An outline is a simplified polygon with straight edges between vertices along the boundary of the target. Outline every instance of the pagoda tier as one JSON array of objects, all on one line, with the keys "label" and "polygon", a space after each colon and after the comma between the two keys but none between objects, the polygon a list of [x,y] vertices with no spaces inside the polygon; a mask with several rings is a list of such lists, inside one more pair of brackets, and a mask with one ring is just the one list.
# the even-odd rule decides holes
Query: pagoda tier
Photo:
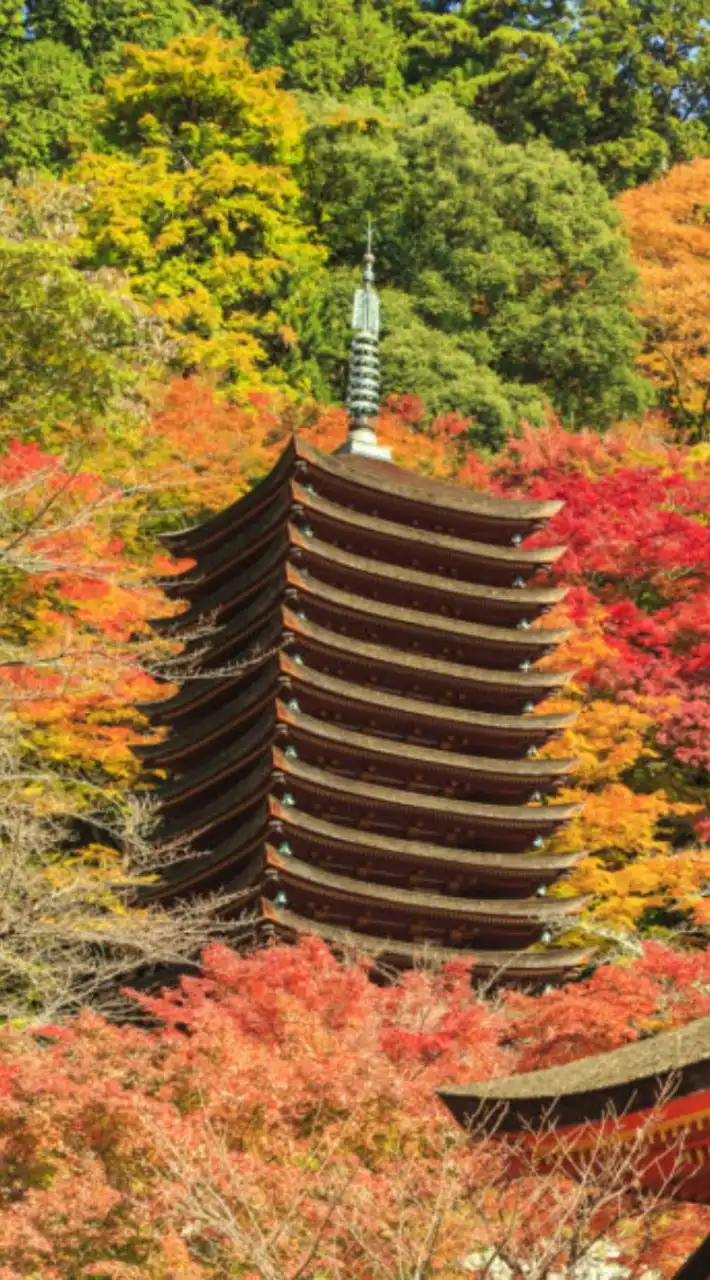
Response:
[{"label": "pagoda tier", "polygon": [[639,1148],[641,1131],[645,1149],[641,1157],[640,1176],[647,1187],[687,1199],[710,1202],[710,1017],[705,1017],[680,1028],[560,1066],[468,1086],[442,1089],[439,1095],[461,1126],[491,1133],[495,1141],[506,1144],[512,1171],[521,1171],[533,1162],[542,1169],[559,1165],[561,1151],[572,1172],[579,1174],[588,1158],[598,1159],[608,1147],[635,1142]]},{"label": "pagoda tier", "polygon": [[339,947],[348,938],[400,965],[412,963],[423,945],[437,958],[466,954],[483,969],[538,979],[570,973],[583,959],[581,952],[531,950],[579,911],[581,899],[545,900],[545,891],[583,855],[548,855],[545,843],[579,806],[554,803],[554,792],[574,767],[573,760],[536,759],[540,747],[572,721],[572,716],[536,714],[537,704],[564,686],[571,674],[533,668],[569,634],[539,626],[540,618],[565,592],[529,581],[558,558],[562,548],[524,549],[519,544],[558,510],[560,503],[509,501],[409,474],[390,463],[355,455],[329,457],[295,439],[260,486],[200,526],[163,539],[173,553],[197,562],[166,584],[168,597],[187,602],[183,613],[154,623],[162,633],[182,639],[192,672],[177,693],[144,709],[166,737],[141,749],[146,766],[160,772],[161,844],[173,846],[174,861],[152,893],[165,900],[228,887],[239,906],[255,905],[285,935],[312,929]]}]

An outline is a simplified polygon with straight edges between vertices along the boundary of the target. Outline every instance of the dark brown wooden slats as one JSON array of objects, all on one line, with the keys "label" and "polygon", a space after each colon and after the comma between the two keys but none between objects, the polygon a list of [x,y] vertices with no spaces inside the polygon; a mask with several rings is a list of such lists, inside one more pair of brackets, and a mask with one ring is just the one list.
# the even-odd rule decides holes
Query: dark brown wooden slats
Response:
[{"label": "dark brown wooden slats", "polygon": [[281,841],[285,840],[296,854],[326,868],[347,873],[355,866],[358,871],[376,864],[378,868],[377,880],[382,883],[401,883],[426,887],[446,885],[447,892],[454,892],[456,885],[465,886],[470,896],[487,896],[516,898],[528,896],[542,886],[552,883],[565,871],[574,866],[584,853],[549,855],[528,852],[522,855],[441,846],[414,839],[387,837],[369,830],[324,821],[293,806],[285,806],[270,796],[271,830]]},{"label": "dark brown wooden slats", "polygon": [[297,456],[305,466],[305,473],[318,492],[331,501],[370,516],[392,519],[406,526],[474,541],[488,542],[495,546],[510,546],[513,538],[524,539],[539,528],[562,508],[559,501],[519,501],[480,493],[463,486],[432,480],[403,470],[390,463],[373,462],[364,458],[323,455],[297,438],[295,445]]},{"label": "dark brown wooden slats", "polygon": [[[537,894],[575,862],[574,856],[552,858],[543,847],[556,828],[573,817],[577,807],[545,802],[574,763],[528,758],[574,717],[533,714],[540,700],[563,687],[572,673],[532,668],[569,633],[538,626],[540,616],[565,594],[530,578],[559,557],[560,548],[528,550],[518,544],[560,507],[557,503],[512,502],[412,476],[389,465],[321,455],[296,440],[262,484],[229,510],[165,542],[196,564],[169,584],[170,597],[188,601],[183,613],[158,625],[166,634],[185,635],[194,670],[177,693],[147,709],[155,726],[165,726],[166,739],[143,748],[145,764],[168,774],[158,790],[163,804],[162,842],[187,850],[163,880],[170,898],[227,884],[249,906],[263,882],[274,902],[264,908],[276,926],[329,930],[332,943],[351,930],[368,945],[387,934],[394,963],[409,963],[424,940],[443,957],[488,947],[493,966],[535,977],[567,973],[580,953],[561,953],[549,962],[525,948],[579,910],[580,901],[549,902]],[[208,615],[215,624],[209,638],[188,636]]]},{"label": "dark brown wooden slats", "polygon": [[572,976],[587,959],[587,953],[582,950],[556,950],[545,952],[530,952],[525,950],[488,952],[479,948],[472,950],[434,945],[423,938],[414,943],[402,943],[395,940],[370,935],[363,931],[354,932],[323,922],[315,922],[265,900],[263,907],[265,916],[276,924],[283,933],[295,936],[302,933],[313,932],[338,949],[347,952],[357,949],[368,953],[383,964],[402,969],[428,963],[437,965],[463,958],[471,963],[475,974],[494,975],[499,980],[517,983],[548,981]]},{"label": "dark brown wooden slats", "polygon": [[291,490],[295,507],[303,521],[307,521],[322,540],[347,551],[352,550],[407,569],[413,568],[472,583],[508,587],[521,578],[526,584],[532,576],[553,566],[565,552],[563,547],[524,548],[508,546],[499,547],[486,543],[434,533],[386,519],[372,517],[329,501],[314,489],[292,481]]}]

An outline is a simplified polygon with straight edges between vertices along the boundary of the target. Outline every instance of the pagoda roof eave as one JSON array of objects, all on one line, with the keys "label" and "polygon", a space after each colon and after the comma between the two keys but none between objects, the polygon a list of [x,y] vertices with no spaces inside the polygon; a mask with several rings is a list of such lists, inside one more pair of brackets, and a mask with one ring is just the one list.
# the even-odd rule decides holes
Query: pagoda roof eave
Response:
[{"label": "pagoda roof eave", "polygon": [[190,771],[188,775],[180,775],[168,785],[158,786],[157,793],[162,809],[169,809],[212,786],[222,778],[234,772],[235,768],[245,766],[259,754],[270,746],[273,739],[276,721],[272,700],[268,701],[262,712],[249,729],[215,758],[211,758],[199,768]]},{"label": "pagoda roof eave", "polygon": [[[229,625],[216,629],[209,653],[209,662],[216,662],[261,625],[271,636],[269,643],[275,645],[279,621],[283,631],[303,638],[330,652],[359,656],[367,663],[426,672],[452,680],[460,679],[466,684],[476,683],[525,696],[539,692],[545,694],[564,687],[574,677],[574,670],[528,671],[506,670],[455,663],[385,645],[356,640],[313,622],[280,602],[283,591],[281,579],[276,575],[271,580],[268,592],[254,601]],[[476,625],[380,604],[323,586],[322,600],[337,611],[350,611],[365,624],[381,619],[385,622],[394,620],[405,626],[410,636],[429,631],[433,634],[460,638],[475,644],[481,637],[482,629]],[[203,675],[195,683],[188,679],[177,693],[159,702],[140,704],[139,709],[152,716],[174,716],[209,698],[221,677]],[[302,583],[299,572],[289,568],[287,580],[294,584]],[[302,581],[306,591],[318,592],[321,585],[307,579]],[[530,651],[521,638],[516,658]],[[524,634],[538,636],[560,634],[537,631]],[[540,656],[532,653],[532,661]],[[512,632],[519,637],[524,633]]]},{"label": "pagoda roof eave", "polygon": [[421,699],[411,698],[355,684],[296,663],[287,655],[281,652],[279,659],[282,674],[293,683],[340,698],[380,709],[390,710],[416,720],[426,720],[443,725],[455,725],[460,728],[481,728],[542,741],[550,735],[575,723],[576,713],[549,715],[498,715],[441,705]]},{"label": "pagoda roof eave", "polygon": [[257,883],[261,883],[264,852],[264,834],[267,817],[267,805],[263,803],[210,852],[187,853],[185,858],[173,862],[164,868],[162,875],[163,883],[149,886],[150,897],[172,896],[187,888],[194,889],[223,869],[228,868],[236,872],[248,867],[251,872],[258,871]]},{"label": "pagoda roof eave", "polygon": [[[547,740],[550,734],[567,728],[576,721],[576,714],[570,713],[559,716],[494,716],[488,712],[474,712],[456,707],[440,707],[435,703],[369,689],[296,663],[284,653],[265,655],[264,666],[270,664],[257,680],[244,681],[242,675],[234,678],[235,699],[221,701],[219,709],[198,724],[189,723],[182,730],[161,741],[137,745],[134,749],[148,767],[161,768],[161,762],[174,759],[211,741],[227,732],[243,719],[256,713],[271,699],[279,674],[296,686],[362,707],[389,711],[418,723],[426,722],[444,728],[454,726],[463,730],[486,730],[501,737],[521,737],[532,745]],[[163,704],[156,702],[154,714],[159,713]],[[220,687],[226,697],[229,691],[224,685]]]},{"label": "pagoda roof eave", "polygon": [[[514,670],[472,666],[429,657],[417,651],[402,651],[392,646],[357,640],[319,625],[299,616],[298,612],[286,606],[283,611],[284,626],[286,631],[321,644],[331,651],[342,650],[368,661],[437,675],[455,683],[479,682],[524,688],[523,677],[529,673]],[[496,643],[495,630],[501,630],[500,649],[507,657],[523,661],[535,661],[544,655],[547,648],[569,633],[535,631],[521,632],[469,624],[468,638],[491,642],[491,649]],[[551,673],[546,673],[540,683],[549,685]],[[563,672],[568,681],[574,672]],[[558,673],[551,674],[556,683],[559,679]],[[424,615],[418,615],[420,628]]]},{"label": "pagoda roof eave", "polygon": [[315,471],[342,481],[355,490],[397,497],[435,512],[458,512],[490,525],[491,529],[536,526],[554,516],[562,507],[562,502],[553,500],[538,501],[503,498],[470,490],[450,482],[432,481],[391,464],[370,464],[364,459],[326,455],[294,436],[269,474],[227,508],[194,526],[160,536],[161,543],[174,554],[191,557],[217,543],[227,531],[230,536],[268,503],[278,486],[291,478],[292,471],[299,461]]},{"label": "pagoda roof eave", "polygon": [[201,810],[167,818],[158,830],[158,846],[167,847],[177,841],[193,840],[231,817],[237,817],[252,805],[267,796],[270,788],[272,770],[271,749],[267,747],[258,763],[237,783]]},{"label": "pagoda roof eave", "polygon": [[391,463],[371,464],[369,459],[357,458],[354,465],[352,456],[325,455],[296,436],[293,440],[297,457],[314,469],[346,481],[351,487],[392,496],[398,496],[434,510],[456,511],[490,520],[491,524],[499,522],[507,526],[516,522],[521,524],[548,520],[561,510],[564,502],[556,500],[526,500],[501,498],[469,489],[452,482],[430,480],[413,472],[409,472]]},{"label": "pagoda roof eave", "polygon": [[[481,601],[497,603],[501,606],[512,605],[524,612],[526,605],[533,609],[546,608],[563,600],[568,592],[566,588],[549,587],[531,588],[495,587],[413,569],[406,571],[407,588],[419,588],[461,601]],[[368,581],[377,580],[401,583],[403,576],[401,567],[383,561],[341,550],[321,539],[307,535],[291,523],[289,529],[289,541],[291,548],[297,548],[306,556],[318,562],[324,562],[340,570],[349,570],[366,576]]]},{"label": "pagoda roof eave", "polygon": [[507,1131],[552,1124],[558,1112],[562,1123],[600,1120],[608,1111],[611,1102],[622,1111],[652,1106],[668,1080],[677,1077],[679,1093],[690,1093],[710,1085],[710,1017],[705,1016],[681,1027],[627,1044],[617,1049],[593,1055],[559,1066],[464,1086],[446,1086],[437,1092],[458,1121],[464,1125],[472,1114],[491,1114],[494,1108],[498,1117],[505,1111],[500,1127]]},{"label": "pagoda roof eave", "polygon": [[287,533],[284,527],[276,526],[266,543],[266,549],[256,561],[250,561],[243,571],[206,601],[196,600],[180,613],[148,620],[151,627],[156,633],[177,634],[193,625],[200,625],[207,616],[220,614],[267,585],[277,576],[288,555]]},{"label": "pagoda roof eave", "polygon": [[[133,748],[148,767],[162,768],[161,762],[174,759],[183,753],[220,737],[228,731],[235,728],[246,718],[261,711],[273,697],[277,677],[278,667],[276,656],[271,654],[270,663],[256,680],[245,682],[242,677],[235,678],[234,685],[237,696],[230,700],[225,698],[214,713],[196,725],[190,723],[179,733],[175,733],[156,743],[140,744]],[[229,690],[224,689],[225,696]]]},{"label": "pagoda roof eave", "polygon": [[185,891],[199,889],[200,885],[226,867],[235,871],[228,882],[223,885],[218,906],[222,907],[224,895],[238,895],[238,904],[232,899],[228,904],[230,913],[236,905],[245,906],[259,898],[263,890],[263,837],[258,837],[243,852],[238,869],[233,868],[233,853],[228,861],[215,860],[208,865],[205,860],[193,860],[191,864],[192,870],[188,870],[185,864],[176,864],[181,870],[181,874],[171,876],[164,872],[162,881],[141,894],[139,900],[140,905],[160,902],[166,904]]},{"label": "pagoda roof eave", "polygon": [[477,776],[494,781],[498,778],[519,780],[522,785],[542,784],[568,777],[576,769],[577,761],[552,758],[520,761],[460,754],[365,734],[291,710],[286,703],[277,698],[274,712],[270,701],[256,722],[245,734],[188,776],[181,776],[169,785],[159,787],[158,793],[162,807],[169,808],[209,787],[248,761],[257,746],[273,735],[276,722],[292,728],[296,736],[301,734],[320,742],[329,742],[362,750],[370,757],[405,759],[440,771],[449,769],[471,776]]},{"label": "pagoda roof eave", "polygon": [[363,753],[408,759],[421,764],[432,764],[439,768],[449,768],[467,773],[518,778],[533,783],[553,778],[568,777],[579,764],[575,759],[512,760],[455,753],[365,734],[344,727],[337,723],[329,723],[290,709],[284,702],[277,700],[277,718],[280,722],[317,739],[362,749]]},{"label": "pagoda roof eave", "polygon": [[402,542],[410,546],[424,546],[437,549],[443,554],[459,556],[473,562],[482,561],[510,571],[514,575],[519,571],[535,571],[556,563],[566,551],[565,546],[538,547],[534,548],[506,547],[417,529],[378,517],[362,514],[329,500],[293,480],[291,488],[294,502],[313,514],[325,516],[335,524]]},{"label": "pagoda roof eave", "polygon": [[589,900],[588,896],[564,899],[474,899],[443,895],[412,889],[397,888],[332,872],[294,857],[279,854],[272,846],[267,845],[267,864],[279,873],[279,881],[304,883],[328,896],[333,895],[361,905],[376,902],[402,911],[423,911],[434,916],[450,916],[454,921],[458,918],[481,919],[490,923],[514,921],[531,922],[542,925],[560,921],[577,914]]},{"label": "pagoda roof eave", "polygon": [[303,763],[299,760],[290,758],[278,748],[273,748],[274,768],[285,776],[331,793],[343,792],[350,796],[390,806],[435,811],[507,829],[538,831],[542,828],[553,828],[569,820],[581,811],[582,804],[566,804],[541,806],[523,805],[494,805],[425,794],[410,790],[367,783],[335,774]]},{"label": "pagoda roof eave", "polygon": [[159,535],[161,543],[175,556],[192,556],[211,545],[227,532],[231,535],[242,525],[269,502],[278,486],[289,479],[296,457],[293,439],[291,439],[273,468],[259,483],[238,498],[234,503],[196,525],[177,531]]},{"label": "pagoda roof eave", "polygon": [[[522,630],[467,621],[449,615],[429,613],[370,599],[332,586],[310,575],[306,577],[289,563],[286,573],[288,583],[304,595],[333,608],[338,612],[346,612],[366,622],[371,619],[399,623],[408,635],[427,632],[472,642],[487,642],[492,645],[499,641],[502,649],[515,650],[518,654],[530,652],[529,638],[533,638],[532,648],[546,649],[569,637],[572,631],[541,628]],[[389,650],[387,645],[369,645],[370,649]],[[293,619],[299,616],[291,610],[289,628],[293,628]],[[565,673],[569,680],[575,672]],[[415,660],[418,664],[420,657],[418,653]],[[543,655],[533,654],[534,659]]]},{"label": "pagoda roof eave", "polygon": [[187,600],[209,585],[214,578],[236,568],[245,560],[271,541],[280,529],[284,529],[291,504],[289,489],[283,488],[275,493],[261,522],[249,523],[231,538],[220,554],[209,557],[197,556],[197,563],[189,569],[160,581],[161,590],[171,599]]},{"label": "pagoda roof eave", "polygon": [[543,980],[573,972],[589,959],[590,952],[578,950],[549,950],[545,952],[519,952],[467,950],[420,944],[405,943],[355,932],[336,926],[313,921],[275,905],[266,899],[261,902],[263,917],[293,935],[314,935],[331,944],[347,950],[357,950],[385,960],[398,961],[410,966],[418,959],[428,959],[438,965],[456,960],[472,962],[473,971],[496,975],[504,975],[510,980]]},{"label": "pagoda roof eave", "polygon": [[592,1055],[561,1065],[463,1086],[445,1086],[446,1096],[511,1103],[521,1100],[538,1099],[549,1102],[558,1098],[612,1089],[618,1086],[671,1073],[710,1057],[710,1015],[683,1026],[633,1041],[616,1049]]},{"label": "pagoda roof eave", "polygon": [[302,833],[310,840],[319,840],[330,848],[343,845],[365,850],[395,860],[420,861],[424,864],[435,863],[455,871],[463,871],[508,874],[517,878],[528,874],[531,882],[569,870],[587,855],[585,850],[565,854],[507,853],[468,850],[382,835],[365,829],[342,826],[314,816],[295,807],[286,807],[270,795],[269,806],[272,822],[281,828]]}]

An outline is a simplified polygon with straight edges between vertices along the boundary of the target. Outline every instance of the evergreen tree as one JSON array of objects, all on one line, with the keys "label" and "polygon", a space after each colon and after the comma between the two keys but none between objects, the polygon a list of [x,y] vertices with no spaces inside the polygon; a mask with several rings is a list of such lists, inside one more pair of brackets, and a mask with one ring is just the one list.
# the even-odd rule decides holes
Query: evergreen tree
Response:
[{"label": "evergreen tree", "polygon": [[[475,419],[477,439],[493,445],[524,416],[541,422],[549,399],[569,423],[601,426],[642,408],[650,392],[634,367],[642,332],[630,309],[637,279],[614,207],[594,174],[539,140],[525,146],[503,144],[489,127],[477,125],[448,98],[422,98],[388,117],[372,110],[324,112],[310,127],[302,173],[312,218],[336,268],[345,268],[350,289],[353,269],[361,256],[365,220],[372,213],[376,224],[378,279],[383,289],[386,331],[382,348],[385,392],[407,391],[422,397],[432,412],[454,409]],[[325,351],[345,348],[345,285],[341,296],[322,303],[321,327],[340,326],[338,338],[324,344]],[[326,356],[322,366],[336,394],[342,370]]]},{"label": "evergreen tree", "polygon": [[257,65],[283,65],[289,87],[346,96],[366,88],[381,100],[446,87],[477,121],[490,124],[505,141],[522,142],[542,135],[567,152],[594,165],[610,189],[619,190],[656,176],[668,162],[710,152],[710,0],[484,0],[333,0],[326,6],[315,0],[280,0],[273,8],[251,0],[221,0],[225,12],[234,16],[249,39]]}]

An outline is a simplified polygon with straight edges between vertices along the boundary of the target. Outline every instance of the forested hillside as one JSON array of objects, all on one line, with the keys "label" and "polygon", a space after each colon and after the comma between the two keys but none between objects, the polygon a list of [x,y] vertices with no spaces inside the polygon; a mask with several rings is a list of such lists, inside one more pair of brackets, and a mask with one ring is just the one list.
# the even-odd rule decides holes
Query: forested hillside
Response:
[{"label": "forested hillside", "polygon": [[[461,0],[236,0],[139,4],[137,0],[0,0],[0,818],[4,890],[0,910],[0,1147],[0,1277],[235,1275],[273,1280],[423,1280],[458,1275],[461,1253],[499,1239],[500,1186],[470,1158],[448,1183],[450,1130],[431,1099],[435,1084],[574,1057],[686,1021],[710,1006],[710,376],[710,0]],[[396,993],[368,987],[357,966],[343,971],[311,944],[240,960],[222,945],[244,940],[244,926],[218,931],[209,902],[168,913],[132,907],[135,886],[153,876],[151,785],[131,749],[147,736],[140,708],[186,674],[180,652],[150,631],[149,620],[169,611],[159,581],[177,570],[155,538],[230,502],[269,470],[294,428],[325,451],[342,443],[350,306],[371,216],[384,321],[382,436],[399,464],[485,491],[566,501],[543,540],[568,546],[553,575],[571,590],[549,621],[574,624],[574,637],[553,662],[578,673],[566,694],[543,709],[576,708],[577,724],[547,750],[581,762],[568,796],[586,804],[554,846],[587,853],[560,893],[590,895],[574,941],[597,948],[582,983],[544,997],[471,995],[462,976],[415,978]],[[213,940],[207,975],[149,1013],[169,1031],[119,1030],[82,1006],[111,1012],[117,987],[149,962],[182,962]],[[682,1206],[666,1218],[619,1201],[608,1228],[665,1276],[705,1229],[702,1210]],[[567,1235],[541,1263],[519,1220],[525,1188],[507,1203],[521,1276],[543,1280],[571,1254]],[[220,1070],[229,1077],[250,1118],[233,1115],[220,1092]],[[566,1190],[570,1208],[591,1240],[600,1222]],[[265,1168],[279,1180],[272,1219],[263,1217]],[[176,1021],[194,1029],[195,1058],[172,1033]],[[343,1029],[350,1061],[342,1078],[333,1068]],[[472,1178],[490,1197],[462,1207]],[[446,1182],[446,1207],[432,1216],[431,1199]],[[203,1167],[208,1127],[221,1138]],[[308,1063],[294,1064],[300,1026]],[[299,1170],[318,1170],[306,1194]],[[548,1213],[533,1235],[557,1228]]]}]

